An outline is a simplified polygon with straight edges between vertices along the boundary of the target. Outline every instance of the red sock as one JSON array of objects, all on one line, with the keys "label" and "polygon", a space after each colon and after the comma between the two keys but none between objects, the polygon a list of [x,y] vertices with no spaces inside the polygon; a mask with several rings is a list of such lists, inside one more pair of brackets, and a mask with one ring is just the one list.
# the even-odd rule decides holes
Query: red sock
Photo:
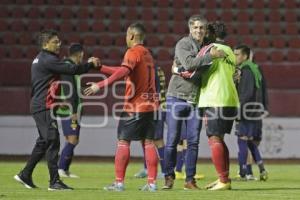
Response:
[{"label": "red sock", "polygon": [[155,183],[157,175],[157,171],[158,161],[159,160],[158,157],[155,145],[151,142],[145,142],[145,157],[148,173],[148,184],[153,183]]},{"label": "red sock", "polygon": [[129,143],[125,142],[121,142],[119,141],[117,145],[117,148],[115,158],[115,170],[116,182],[124,182],[125,175],[127,166],[129,162],[130,154],[130,150]]},{"label": "red sock", "polygon": [[223,141],[222,141],[225,151],[226,158],[225,156],[226,160],[226,172],[227,170],[229,174],[230,168],[230,162],[229,151],[227,146],[225,142]]},{"label": "red sock", "polygon": [[229,177],[229,171],[227,171],[227,165],[226,152],[225,148],[226,148],[221,140],[218,140],[210,138],[209,140],[209,144],[211,151],[211,155],[212,161],[215,166],[217,172],[219,176],[220,181],[223,183],[227,183],[229,180],[228,175]]}]

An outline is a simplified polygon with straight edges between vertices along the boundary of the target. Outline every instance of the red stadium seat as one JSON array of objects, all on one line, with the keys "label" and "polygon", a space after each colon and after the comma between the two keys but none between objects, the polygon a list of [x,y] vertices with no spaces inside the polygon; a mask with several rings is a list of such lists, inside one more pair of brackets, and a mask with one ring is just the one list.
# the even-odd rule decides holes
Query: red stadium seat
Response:
[{"label": "red stadium seat", "polygon": [[59,12],[60,17],[63,19],[73,19],[74,15],[72,9],[68,7],[63,7]]},{"label": "red stadium seat", "polygon": [[249,24],[245,23],[244,24],[240,24],[237,28],[237,34],[242,35],[250,35],[251,34],[251,30],[249,26]]},{"label": "red stadium seat", "polygon": [[277,62],[275,63],[279,62],[283,62],[284,60],[284,55],[282,51],[272,51],[271,54],[271,61],[273,62]]},{"label": "red stadium seat", "polygon": [[166,47],[175,47],[177,41],[175,37],[171,35],[167,35],[163,38],[162,42],[163,40],[163,46]]},{"label": "red stadium seat", "polygon": [[213,10],[217,8],[218,6],[217,1],[207,1],[204,3],[204,7],[207,9],[212,9]]},{"label": "red stadium seat", "polygon": [[67,42],[67,44],[74,43],[81,43],[81,39],[79,35],[76,33],[71,33],[73,34],[68,34],[64,35],[64,38]]},{"label": "red stadium seat", "polygon": [[77,5],[78,1],[77,3],[77,0],[62,0],[64,5]]},{"label": "red stadium seat", "polygon": [[31,4],[34,5],[44,5],[48,3],[43,0],[31,0]]},{"label": "red stadium seat", "polygon": [[[200,8],[201,6],[201,1],[195,0],[191,0],[187,1],[187,4],[188,8],[193,9],[194,8]],[[198,10],[198,15],[199,13],[199,9]]]},{"label": "red stadium seat", "polygon": [[55,22],[51,21],[45,21],[47,22],[43,23],[43,28],[46,29],[52,29],[56,30],[57,28],[57,24],[56,26]]},{"label": "red stadium seat", "polygon": [[268,55],[265,50],[261,51],[256,51],[254,55],[254,60],[259,63],[267,62],[268,60]]},{"label": "red stadium seat", "polygon": [[64,21],[66,22],[62,22],[62,24],[60,24],[59,28],[60,32],[65,33],[73,32],[75,29],[73,26],[74,25],[70,22],[72,21]]},{"label": "red stadium seat", "polygon": [[215,10],[211,11],[209,10],[205,15],[208,21],[214,21],[218,20],[218,16]]},{"label": "red stadium seat", "polygon": [[251,48],[255,46],[255,41],[253,36],[252,35],[250,36],[246,36],[242,38],[242,42],[241,43],[245,44]]},{"label": "red stadium seat", "polygon": [[124,15],[125,19],[130,20],[137,20],[138,18],[138,12],[136,8],[127,8],[124,13]]},{"label": "red stadium seat", "polygon": [[32,60],[37,56],[38,52],[38,48],[35,46],[30,46],[26,48],[25,55],[27,59]]},{"label": "red stadium seat", "polygon": [[270,17],[268,17],[270,22],[276,22],[274,23],[280,22],[282,17],[281,16],[280,12],[276,10],[271,10],[268,15]]},{"label": "red stadium seat", "polygon": [[265,7],[265,5],[264,1],[256,0],[254,1],[252,1],[252,7],[255,9],[264,9]]},{"label": "red stadium seat", "polygon": [[154,20],[156,16],[155,15],[154,10],[150,8],[144,8],[143,10],[142,8],[140,15],[142,20],[146,21],[150,21]]},{"label": "red stadium seat", "polygon": [[146,0],[148,1],[141,1],[140,4],[141,2],[141,7],[147,8],[148,7],[153,7],[154,3],[154,1],[150,0]]},{"label": "red stadium seat", "polygon": [[88,32],[90,31],[90,27],[87,21],[85,20],[80,20],[80,21],[76,23],[76,27],[77,31],[80,31],[81,33],[84,32]]},{"label": "red stadium seat", "polygon": [[14,34],[7,32],[9,33],[5,33],[1,35],[3,43],[4,44],[8,45],[12,45],[16,44],[16,39]]},{"label": "red stadium seat", "polygon": [[117,61],[121,61],[122,60],[122,56],[123,56],[121,52],[120,53],[119,49],[113,48],[112,50],[111,48],[108,52],[108,58],[111,60]]},{"label": "red stadium seat", "polygon": [[282,7],[281,2],[280,0],[273,0],[271,1],[266,1],[266,6],[269,8],[274,9],[278,9]]},{"label": "red stadium seat", "polygon": [[83,8],[79,8],[79,10],[77,10],[76,14],[78,19],[83,20],[89,19],[90,18],[90,14],[89,9],[85,8],[87,7],[81,7]]},{"label": "red stadium seat", "polygon": [[285,10],[284,17],[285,21],[288,22],[297,22],[297,17],[298,19],[297,13],[292,11],[293,10]]},{"label": "red stadium seat", "polygon": [[241,10],[241,11],[237,13],[235,18],[236,20],[237,21],[241,23],[247,22],[246,23],[251,21],[251,17],[250,13],[246,12],[246,10]]},{"label": "red stadium seat", "polygon": [[121,47],[125,47],[126,45],[126,39],[125,35],[118,35],[117,37],[116,35],[115,44],[116,45]]},{"label": "red stadium seat", "polygon": [[287,45],[287,43],[285,39],[280,37],[279,38],[275,37],[273,37],[271,43],[272,41],[272,47],[275,48],[280,48],[282,49],[286,47]]},{"label": "red stadium seat", "polygon": [[[157,24],[157,33],[161,34],[168,33],[170,32],[170,28],[168,24],[168,22],[161,22]],[[175,26],[174,24],[172,28],[175,28],[176,24]],[[173,31],[174,33],[174,30]]]},{"label": "red stadium seat", "polygon": [[101,59],[105,57],[105,53],[103,49],[101,48],[94,48],[93,51],[92,56],[97,57]]},{"label": "red stadium seat", "polygon": [[277,23],[272,23],[271,25],[270,23],[269,32],[271,35],[281,35],[282,34],[282,30],[279,24]]},{"label": "red stadium seat", "polygon": [[108,26],[108,30],[111,32],[122,32],[122,25],[120,23],[122,22],[118,21],[110,21],[110,24]]},{"label": "red stadium seat", "polygon": [[102,21],[103,20],[94,20],[94,23],[91,25],[93,33],[94,32],[99,32],[97,33],[101,32],[104,32],[106,27],[105,26]]},{"label": "red stadium seat", "polygon": [[298,50],[289,50],[287,53],[287,61],[292,62],[300,62],[300,51]]},{"label": "red stadium seat", "polygon": [[36,7],[30,7],[27,14],[28,17],[34,19],[39,19],[41,16],[41,11]]},{"label": "red stadium seat", "polygon": [[16,4],[19,5],[23,5],[30,4],[29,1],[30,0],[16,0]]},{"label": "red stadium seat", "polygon": [[294,9],[298,7],[299,7],[299,1],[295,0],[285,0],[283,4],[283,5],[285,8]]},{"label": "red stadium seat", "polygon": [[188,27],[186,22],[180,22],[182,23],[178,22],[175,22],[173,25],[172,30],[173,28],[173,33],[176,34],[180,35],[187,34],[188,32]]},{"label": "red stadium seat", "polygon": [[24,7],[23,9],[20,5],[20,7],[15,7],[12,12],[12,18],[15,18],[13,19],[18,18],[25,18],[26,16],[26,12]]},{"label": "red stadium seat", "polygon": [[97,6],[104,6],[108,4],[106,3],[111,3],[109,4],[114,7],[118,7],[123,6],[123,1],[122,0],[118,0],[110,1],[107,0],[107,2],[106,1],[102,1],[102,3],[99,2],[101,1],[95,1],[96,4],[96,2],[100,4]]},{"label": "red stadium seat", "polygon": [[288,42],[288,46],[291,48],[300,48],[300,38],[298,37],[291,37],[293,38],[290,37]]},{"label": "red stadium seat", "polygon": [[265,28],[265,24],[259,23],[260,24],[255,24],[255,25],[252,30],[253,34],[256,35],[265,35],[267,31],[266,26]]},{"label": "red stadium seat", "polygon": [[99,44],[98,39],[98,37],[94,35],[85,35],[83,38],[83,42],[86,47],[86,45],[90,46],[93,46]]},{"label": "red stadium seat", "polygon": [[245,9],[245,10],[249,8],[250,6],[250,2],[248,1],[236,1],[236,8],[239,9]]},{"label": "red stadium seat", "polygon": [[25,28],[25,23],[23,21],[19,20],[14,20],[16,21],[12,21],[10,24],[11,28],[12,31],[17,32],[24,32]]},{"label": "red stadium seat", "polygon": [[261,37],[257,39],[256,44],[258,48],[269,48],[270,46],[269,38],[263,38]]},{"label": "red stadium seat", "polygon": [[5,20],[0,19],[0,32],[3,32],[8,30],[8,22]]},{"label": "red stadium seat", "polygon": [[156,2],[156,6],[159,8],[168,8],[170,5],[168,0],[160,0]]},{"label": "red stadium seat", "polygon": [[155,47],[160,46],[160,40],[158,36],[156,35],[151,35],[151,34],[147,36],[146,39],[146,45],[150,47]]},{"label": "red stadium seat", "polygon": [[255,22],[264,22],[266,19],[265,11],[263,10],[255,10],[253,14],[252,15],[252,20]]},{"label": "red stadium seat", "polygon": [[103,20],[105,17],[106,16],[105,11],[104,9],[100,7],[95,7],[97,8],[94,8],[92,12],[93,18],[95,20]]},{"label": "red stadium seat", "polygon": [[183,9],[173,9],[173,20],[176,21],[186,21],[186,15]]},{"label": "red stadium seat", "polygon": [[148,33],[154,33],[158,30],[156,30],[157,26],[152,22],[154,21],[147,21],[143,23],[145,24],[144,25],[146,29],[147,34]]},{"label": "red stadium seat", "polygon": [[89,0],[79,0],[79,5],[84,6],[89,6],[95,1]]},{"label": "red stadium seat", "polygon": [[46,7],[46,8],[43,13],[44,17],[45,18],[50,20],[54,19],[58,16],[57,13],[57,9],[53,7]]},{"label": "red stadium seat", "polygon": [[42,28],[42,26],[39,21],[35,20],[31,20],[27,23],[26,27],[27,25],[27,30],[31,32],[39,32]]},{"label": "red stadium seat", "polygon": [[237,38],[234,36],[230,36],[226,38],[226,43],[231,47],[233,47],[237,45],[238,43]]},{"label": "red stadium seat", "polygon": [[224,0],[220,1],[220,7],[224,9],[231,9],[235,7],[234,1],[232,0]]},{"label": "red stadium seat", "polygon": [[128,7],[137,7],[138,5],[138,0],[126,0],[124,5]]},{"label": "red stadium seat", "polygon": [[103,46],[101,45],[105,46],[109,46],[113,44],[113,38],[108,34],[103,35],[99,36],[100,40],[100,45]]},{"label": "red stadium seat", "polygon": [[160,22],[164,21],[168,21],[169,19],[169,12],[168,12],[169,10],[165,8],[161,9],[158,9],[157,14],[157,21],[161,21]]},{"label": "red stadium seat", "polygon": [[285,23],[285,33],[289,35],[298,35],[300,32],[300,27],[299,29],[296,23]]},{"label": "red stadium seat", "polygon": [[33,40],[32,39],[32,35],[31,33],[27,34],[29,33],[22,33],[24,34],[20,34],[19,39],[19,43],[22,45],[29,45],[34,44]]},{"label": "red stadium seat", "polygon": [[170,55],[168,50],[164,49],[159,49],[157,53],[157,60],[162,61],[168,61],[173,59],[171,55]]},{"label": "red stadium seat", "polygon": [[112,8],[111,10],[107,10],[107,16],[109,16],[109,19],[114,20],[121,20],[122,16],[122,14],[120,8]]},{"label": "red stadium seat", "polygon": [[186,7],[186,5],[185,1],[179,0],[173,0],[172,2],[173,6],[171,7],[178,9],[182,9]]},{"label": "red stadium seat", "polygon": [[8,54],[10,59],[16,60],[25,58],[23,56],[23,48],[12,46],[9,48],[9,54]]},{"label": "red stadium seat", "polygon": [[225,11],[223,12],[222,12],[220,16],[220,20],[226,22],[231,22],[235,19],[233,13],[230,11],[223,10]]}]

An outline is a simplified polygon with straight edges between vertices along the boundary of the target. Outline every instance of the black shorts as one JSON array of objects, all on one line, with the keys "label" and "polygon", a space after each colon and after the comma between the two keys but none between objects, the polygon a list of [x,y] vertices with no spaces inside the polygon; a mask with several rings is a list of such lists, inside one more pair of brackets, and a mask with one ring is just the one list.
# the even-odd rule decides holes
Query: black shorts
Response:
[{"label": "black shorts", "polygon": [[206,132],[208,137],[213,136],[222,136],[227,133],[228,135],[231,132],[234,120],[237,113],[237,109],[234,107],[209,107],[204,109],[204,113],[205,119],[204,117],[206,128]]},{"label": "black shorts", "polygon": [[240,137],[246,137],[251,140],[260,141],[261,141],[262,137],[262,120],[243,120],[236,122],[236,135]]},{"label": "black shorts", "polygon": [[127,141],[136,140],[134,141],[147,139],[152,140],[154,139],[155,128],[156,124],[155,116],[156,112],[135,113],[131,113],[123,112],[121,114],[119,123],[118,128],[118,139],[121,140],[125,140]]}]

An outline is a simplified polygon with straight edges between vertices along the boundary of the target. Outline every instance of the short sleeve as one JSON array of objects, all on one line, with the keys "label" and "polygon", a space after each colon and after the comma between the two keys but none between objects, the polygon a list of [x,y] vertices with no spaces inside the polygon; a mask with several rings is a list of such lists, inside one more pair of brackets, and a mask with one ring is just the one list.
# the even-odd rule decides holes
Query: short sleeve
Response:
[{"label": "short sleeve", "polygon": [[136,66],[138,62],[139,58],[138,60],[138,55],[133,51],[129,49],[125,54],[123,61],[121,65],[127,67],[132,71]]}]

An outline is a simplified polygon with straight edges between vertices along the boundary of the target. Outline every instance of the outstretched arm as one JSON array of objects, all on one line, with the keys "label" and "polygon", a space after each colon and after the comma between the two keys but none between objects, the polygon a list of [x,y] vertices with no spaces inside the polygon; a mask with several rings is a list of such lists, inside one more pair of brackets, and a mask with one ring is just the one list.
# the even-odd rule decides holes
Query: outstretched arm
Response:
[{"label": "outstretched arm", "polygon": [[93,82],[90,82],[86,84],[91,86],[89,87],[84,90],[84,94],[88,96],[94,94],[100,90],[100,89],[110,85],[111,84],[116,81],[121,79],[125,77],[130,73],[130,69],[124,66],[121,66],[108,78],[104,80],[97,83]]},{"label": "outstretched arm", "polygon": [[111,75],[121,68],[121,66],[110,66],[102,65],[101,69],[100,67],[100,72],[108,75]]}]

